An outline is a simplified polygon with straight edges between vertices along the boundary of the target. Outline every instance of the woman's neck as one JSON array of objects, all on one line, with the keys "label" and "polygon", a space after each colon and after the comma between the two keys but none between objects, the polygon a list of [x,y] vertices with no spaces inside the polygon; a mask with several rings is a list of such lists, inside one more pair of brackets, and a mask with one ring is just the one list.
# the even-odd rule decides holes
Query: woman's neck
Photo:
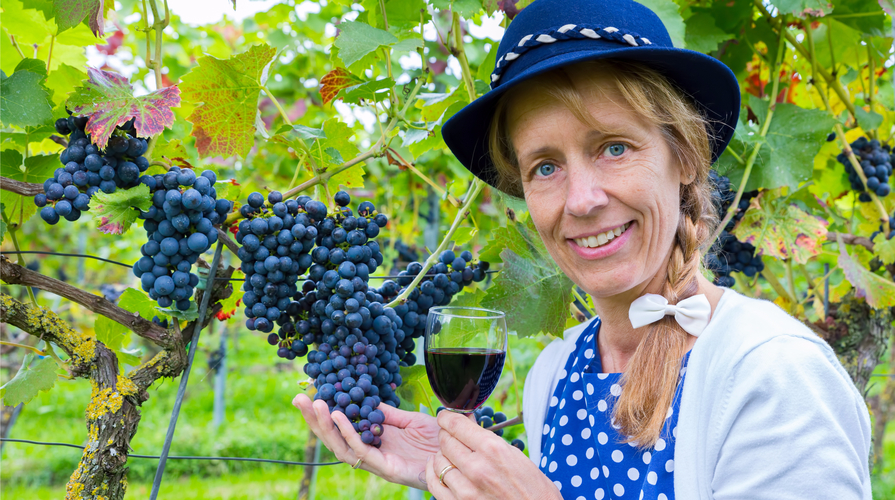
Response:
[{"label": "woman's neck", "polygon": [[[661,283],[648,282],[645,286],[635,288],[624,293],[609,297],[594,299],[595,309],[601,321],[600,331],[597,337],[598,343],[598,349],[601,359],[602,371],[606,373],[623,372],[649,329],[649,325],[634,330],[628,316],[631,303],[636,299],[646,293],[660,293],[662,288]],[[723,289],[714,285],[701,275],[697,275],[698,287],[696,294],[705,294],[711,306],[713,313],[723,293]],[[695,342],[696,337],[689,336],[688,351]]]}]

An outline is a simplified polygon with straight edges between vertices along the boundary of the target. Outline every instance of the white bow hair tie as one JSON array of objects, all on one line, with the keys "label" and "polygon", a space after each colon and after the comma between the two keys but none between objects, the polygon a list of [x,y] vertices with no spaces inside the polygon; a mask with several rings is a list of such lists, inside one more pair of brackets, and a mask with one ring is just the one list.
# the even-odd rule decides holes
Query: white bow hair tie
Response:
[{"label": "white bow hair tie", "polygon": [[666,315],[673,315],[682,328],[693,336],[699,336],[708,324],[711,311],[710,303],[704,294],[696,295],[680,301],[675,305],[669,304],[667,299],[661,295],[648,293],[635,300],[631,305],[629,311],[629,318],[634,329],[656,322]]}]

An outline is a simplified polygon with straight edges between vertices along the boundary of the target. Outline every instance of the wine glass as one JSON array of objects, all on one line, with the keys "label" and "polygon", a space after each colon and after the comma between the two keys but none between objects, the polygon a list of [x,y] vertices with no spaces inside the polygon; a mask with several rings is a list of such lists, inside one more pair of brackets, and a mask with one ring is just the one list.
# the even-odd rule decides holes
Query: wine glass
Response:
[{"label": "wine glass", "polygon": [[425,335],[425,362],[428,378],[433,391],[446,409],[463,414],[472,412],[484,403],[496,386],[505,361],[507,346],[507,331],[505,315],[502,311],[471,307],[444,306],[431,308],[428,314]]}]

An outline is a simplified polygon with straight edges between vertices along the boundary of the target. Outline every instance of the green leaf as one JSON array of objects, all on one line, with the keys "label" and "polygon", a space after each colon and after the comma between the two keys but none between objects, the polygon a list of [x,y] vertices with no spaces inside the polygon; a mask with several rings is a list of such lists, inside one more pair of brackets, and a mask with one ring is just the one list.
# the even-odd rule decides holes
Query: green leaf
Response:
[{"label": "green leaf", "polygon": [[[368,100],[376,102],[387,100],[391,89],[395,86],[395,81],[390,78],[383,78],[383,79],[365,82],[342,89],[336,97],[342,99],[344,103],[361,104],[361,100]],[[384,93],[379,91],[385,90]]]},{"label": "green leaf", "polygon": [[454,244],[458,246],[462,246],[469,242],[478,232],[478,228],[465,226],[457,228],[453,236],[453,240]]},{"label": "green leaf", "polygon": [[675,47],[680,48],[689,48],[686,44],[686,27],[678,6],[673,0],[641,0],[640,3],[649,8],[658,15],[665,26]]},{"label": "green leaf", "polygon": [[498,43],[491,43],[491,49],[488,54],[478,68],[475,75],[475,79],[487,82],[491,82],[491,74],[494,69],[496,62],[496,55],[498,51],[499,45]]},{"label": "green leaf", "polygon": [[885,278],[879,276],[864,267],[856,260],[849,255],[844,244],[840,244],[840,254],[838,260],[838,264],[843,271],[847,280],[855,287],[855,297],[864,297],[868,304],[875,309],[890,307],[895,305],[895,283]]},{"label": "green leaf", "polygon": [[53,120],[52,108],[48,89],[43,85],[43,81],[46,77],[46,73],[38,73],[25,69],[17,69],[10,77],[0,72],[0,119],[6,126],[13,125],[22,127],[31,126],[38,126]]},{"label": "green leaf", "polygon": [[[325,164],[327,169],[336,167],[347,159],[355,158],[360,152],[352,138],[355,132],[344,123],[335,118],[330,118],[324,122],[323,129],[327,139],[320,140],[319,149],[323,151],[323,157],[318,157],[317,147],[311,147],[322,168]],[[327,179],[327,185],[331,193],[341,190],[340,186],[350,189],[360,188],[364,186],[364,174],[363,163],[359,163],[346,170]],[[330,148],[338,152],[338,156],[334,155]]]},{"label": "green leaf", "polygon": [[401,400],[401,407],[406,410],[413,411],[419,411],[421,405],[431,409],[431,401],[434,395],[428,380],[425,365],[415,365],[413,366],[401,367],[399,372],[402,379],[402,384],[396,388],[396,393]]},{"label": "green leaf", "polygon": [[175,307],[167,308],[156,307],[156,309],[165,315],[181,321],[192,321],[198,319],[198,305],[194,299],[190,304],[190,308],[184,312]]},{"label": "green leaf", "polygon": [[855,113],[859,126],[865,131],[871,131],[876,129],[883,123],[883,116],[873,111],[867,111],[859,106],[855,106]]},{"label": "green leaf", "polygon": [[180,106],[180,90],[175,86],[167,87],[139,97],[134,97],[134,88],[124,76],[98,69],[88,68],[88,77],[83,87],[79,87],[70,95],[67,104],[74,114],[89,116],[85,132],[91,135],[92,141],[101,149],[105,148],[115,128],[133,118],[137,136],[148,138],[159,134],[174,123],[174,114],[171,108]]},{"label": "green leaf", "polygon": [[323,130],[318,128],[313,128],[298,124],[292,127],[292,131],[297,135],[303,139],[308,140],[321,139],[325,139],[326,136]]},{"label": "green leaf", "polygon": [[771,0],[771,4],[775,6],[782,12],[788,14],[792,14],[798,17],[805,18],[809,16],[820,17],[830,13],[833,9],[832,1],[824,0]]},{"label": "green leaf", "polygon": [[104,36],[103,0],[54,0],[55,14],[55,18],[60,32],[79,25],[84,18],[88,16],[88,23],[93,33],[97,36]]},{"label": "green leaf", "polygon": [[462,293],[455,299],[451,301],[450,305],[458,307],[481,307],[482,302],[486,296],[486,293],[481,289],[476,287],[473,291],[469,291]]},{"label": "green leaf", "polygon": [[140,365],[142,354],[141,350],[130,350],[126,348],[129,344],[131,331],[123,325],[103,316],[97,316],[94,326],[94,330],[98,341],[102,342],[105,346],[115,353],[120,363],[125,363],[132,366]]},{"label": "green leaf", "polygon": [[688,49],[706,53],[715,51],[720,43],[726,40],[733,38],[732,34],[727,33],[716,26],[714,18],[710,13],[704,12],[695,14],[686,20],[686,46]]},{"label": "green leaf", "polygon": [[448,10],[459,13],[464,18],[470,18],[482,10],[482,0],[433,0],[433,6],[438,9],[443,11]]},{"label": "green leaf", "polygon": [[233,155],[247,156],[254,143],[255,118],[259,93],[267,77],[267,72],[276,55],[276,49],[267,45],[254,45],[247,51],[225,60],[209,56],[200,57],[197,65],[181,79],[181,91],[183,99],[196,106],[187,120],[193,124],[192,134],[196,139],[196,147],[201,157],[218,156],[229,157]]},{"label": "green leaf", "polygon": [[885,24],[886,18],[885,11],[881,8],[882,2],[877,2],[862,0],[836,0],[835,7],[831,15],[827,16],[845,24],[867,35],[874,36],[886,36],[885,31]]},{"label": "green leaf", "polygon": [[[867,47],[861,44],[862,38],[861,32],[835,19],[824,19],[816,29],[812,30],[813,34],[818,65],[822,67],[831,67],[834,59],[837,65],[844,64],[854,69],[859,69],[863,72],[863,65],[867,63]],[[830,37],[836,43],[830,44]],[[845,74],[845,68],[838,70]]]},{"label": "green leaf", "polygon": [[136,208],[146,212],[152,204],[148,186],[141,184],[136,187],[127,190],[119,189],[109,195],[100,191],[95,193],[90,202],[90,211],[97,221],[98,230],[107,234],[124,234],[136,220],[139,214]]},{"label": "green leaf", "polygon": [[49,391],[54,385],[57,377],[56,372],[57,366],[54,360],[48,356],[31,362],[36,355],[29,353],[24,356],[22,365],[14,378],[10,380],[0,388],[0,396],[3,400],[4,405],[15,406],[21,403],[28,403],[42,391]]},{"label": "green leaf", "polygon": [[[408,128],[404,133],[402,141],[402,146],[406,147],[424,140],[430,136],[430,130],[425,130],[410,128]],[[425,126],[425,123],[418,122],[413,125],[420,126]]]},{"label": "green leaf", "polygon": [[[503,262],[502,270],[494,280],[482,302],[482,307],[503,311],[506,315],[508,329],[522,338],[544,333],[561,337],[568,316],[573,283],[554,262],[547,251],[529,218],[528,222],[510,222],[505,230],[493,233],[495,238],[489,242],[489,247],[502,246],[500,258]],[[484,255],[480,254],[480,259],[487,260]]]},{"label": "green leaf", "polygon": [[[745,189],[747,191],[763,188],[770,189],[785,186],[795,189],[802,183],[811,179],[814,171],[814,158],[825,143],[825,139],[835,124],[835,119],[827,112],[815,109],[805,109],[791,104],[777,103],[765,140],[761,141],[758,133],[753,130],[753,136],[746,135],[750,129],[740,124],[729,147],[745,161],[756,143],[761,147],[754,163],[753,168]],[[742,179],[745,166],[735,161],[729,153],[725,153],[720,160],[719,172],[729,177],[733,185],[738,185]],[[750,106],[761,124],[767,113],[767,102],[749,94]]]},{"label": "green leaf", "polygon": [[[767,200],[766,192],[760,195],[745,214],[733,233],[741,241],[751,243],[763,254],[783,260],[791,258],[797,263],[804,264],[811,258],[822,253],[822,245],[826,240],[828,222],[822,219],[806,213],[796,206],[786,203],[782,198]],[[755,209],[758,203],[763,204]]]},{"label": "green leaf", "polygon": [[128,288],[123,291],[118,302],[118,306],[130,312],[139,313],[142,318],[151,321],[154,316],[158,316],[156,309],[157,304],[146,294],[139,290],[132,288]]},{"label": "green leaf", "polygon": [[365,23],[359,22],[344,22],[339,25],[340,32],[334,44],[339,50],[338,56],[351,71],[353,65],[369,54],[374,52],[381,47],[388,47],[398,42],[398,38],[386,31],[375,28]]}]

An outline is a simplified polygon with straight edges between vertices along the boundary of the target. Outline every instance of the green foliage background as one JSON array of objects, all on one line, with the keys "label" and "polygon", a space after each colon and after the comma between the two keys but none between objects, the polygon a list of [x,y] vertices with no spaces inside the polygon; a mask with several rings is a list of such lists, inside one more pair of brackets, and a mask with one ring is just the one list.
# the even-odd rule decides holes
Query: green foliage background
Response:
[{"label": "green foliage background", "polygon": [[[87,19],[72,23],[72,0],[2,0],[0,26],[0,176],[40,184],[59,166],[52,120],[66,116],[66,102],[87,77],[88,63],[126,74],[138,97],[176,84],[182,97],[172,125],[152,142],[153,173],[171,164],[214,170],[228,184],[218,188],[219,197],[243,201],[249,192],[307,187],[306,193],[322,199],[345,187],[358,199],[372,199],[391,220],[383,235],[386,263],[406,261],[399,251],[406,244],[421,262],[446,237],[501,269],[485,286],[468,289],[457,301],[504,309],[518,335],[510,341],[515,361],[501,382],[494,404],[515,415],[524,374],[549,337],[578,322],[568,309],[575,292],[544,251],[521,203],[485,187],[469,216],[450,232],[460,201],[471,191],[473,178],[447,150],[441,138],[441,123],[486,90],[498,42],[469,35],[467,23],[481,25],[485,16],[499,16],[506,27],[512,2],[492,0],[389,0],[299,2],[287,0],[243,20],[192,26],[172,13],[158,40],[144,1],[84,2],[105,15],[106,33],[96,38]],[[895,209],[895,196],[860,204],[836,158],[846,143],[864,135],[892,144],[894,123],[892,0],[732,0],[728,1],[644,0],[664,20],[676,45],[711,54],[729,65],[741,83],[744,105],[734,141],[716,167],[743,191],[762,190],[734,234],[761,248],[766,268],[762,279],[737,276],[738,291],[772,300],[806,322],[824,321],[822,292],[826,276],[832,304],[856,288],[876,308],[895,306],[895,283],[883,264],[895,264],[893,245],[877,237],[874,249],[836,244],[833,233],[870,237]],[[282,365],[261,337],[244,329],[239,312],[225,323],[241,347],[231,368],[228,422],[213,430],[196,417],[179,429],[175,451],[190,455],[214,453],[301,460],[307,431],[289,402],[299,387],[300,364]],[[87,215],[77,222],[45,226],[30,199],[2,190],[2,249],[81,252],[128,263],[136,261],[144,237],[139,227],[120,235],[101,234]],[[37,387],[10,437],[83,442],[83,410],[89,391],[83,381],[59,381],[51,392],[37,394]],[[38,485],[58,485],[77,464],[77,453],[10,445],[4,448],[2,482],[29,497]],[[171,480],[193,476],[197,492],[230,483],[286,484],[282,498],[295,496],[297,469],[182,462],[169,466]],[[140,288],[129,270],[91,260],[29,255],[19,261],[99,295],[101,285]],[[137,363],[154,349],[126,331],[116,331],[80,306],[40,292],[36,300],[58,312],[76,328],[108,340],[124,362]],[[149,401],[133,447],[145,454],[159,449],[175,385],[165,381]],[[885,441],[875,498],[892,498],[891,444]],[[345,472],[332,480],[352,485],[328,490],[352,498],[377,480]],[[197,382],[186,403],[195,416],[208,415],[211,390]],[[152,463],[132,461],[132,478],[137,485],[152,478]],[[410,404],[433,404],[431,394],[409,390],[401,395]],[[129,292],[120,305],[137,311],[142,299]],[[20,351],[4,351],[3,359],[17,367],[23,356]],[[376,484],[377,490],[402,498],[404,490]],[[872,384],[868,397],[889,389],[887,382]],[[25,289],[4,286],[4,291],[24,299]],[[244,498],[227,492],[194,498]],[[418,370],[404,380],[407,390],[416,385]],[[140,499],[146,492],[136,485],[128,496]],[[148,0],[164,17],[166,4]],[[4,383],[16,373],[3,369]],[[885,362],[876,373],[892,373]]]}]

